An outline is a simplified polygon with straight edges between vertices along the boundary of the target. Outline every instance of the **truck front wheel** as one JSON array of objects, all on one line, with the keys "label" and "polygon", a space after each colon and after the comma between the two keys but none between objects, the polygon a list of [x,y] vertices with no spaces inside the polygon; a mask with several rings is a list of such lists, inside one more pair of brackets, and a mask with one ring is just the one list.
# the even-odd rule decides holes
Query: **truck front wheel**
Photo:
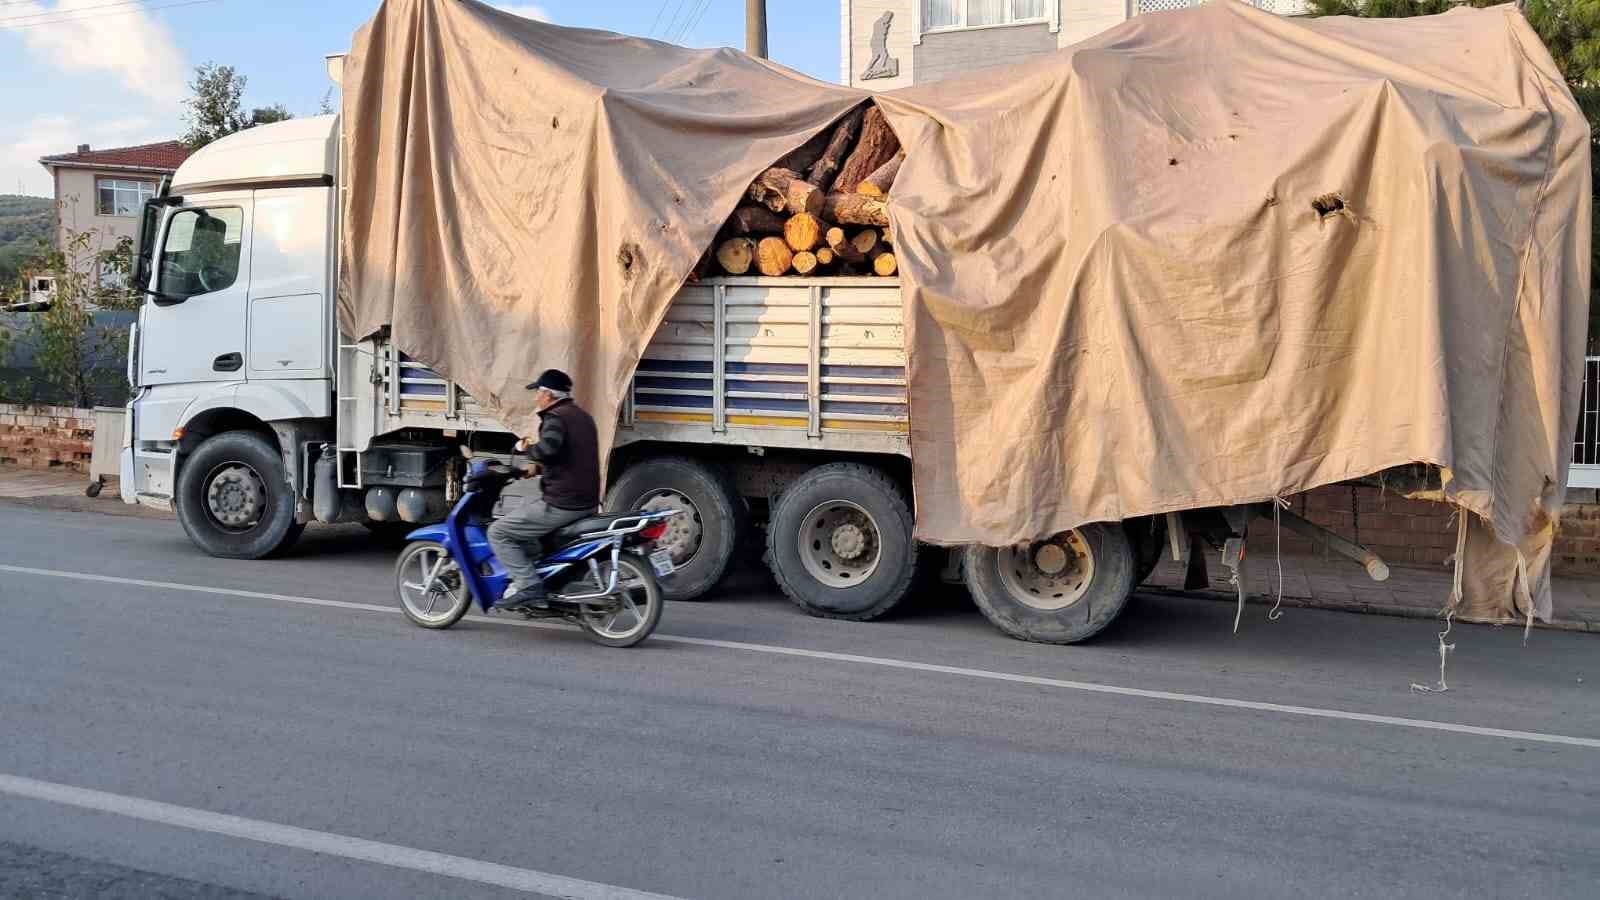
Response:
[{"label": "truck front wheel", "polygon": [[285,551],[299,536],[304,526],[295,521],[295,501],[286,479],[281,454],[266,440],[253,432],[225,432],[205,440],[185,461],[178,480],[175,502],[178,519],[193,542],[210,555],[226,558],[259,559]]},{"label": "truck front wheel", "polygon": [[910,506],[898,485],[882,471],[853,462],[822,465],[804,474],[784,491],[772,510],[768,533],[768,563],[782,590],[797,606],[813,616],[862,621],[880,618],[907,596],[917,570],[918,545],[914,542]]},{"label": "truck front wheel", "polygon": [[1122,610],[1134,586],[1137,562],[1126,531],[1120,524],[1092,523],[1032,544],[997,549],[975,545],[967,549],[965,577],[970,592],[983,614],[999,629],[1018,639],[1045,643],[1068,644],[1086,640],[1105,628]]}]

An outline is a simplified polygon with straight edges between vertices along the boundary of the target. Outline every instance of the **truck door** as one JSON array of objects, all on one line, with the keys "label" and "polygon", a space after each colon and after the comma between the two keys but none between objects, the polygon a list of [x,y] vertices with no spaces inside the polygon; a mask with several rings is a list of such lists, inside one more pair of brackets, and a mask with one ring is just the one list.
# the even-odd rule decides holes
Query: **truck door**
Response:
[{"label": "truck door", "polygon": [[147,302],[143,317],[140,368],[141,385],[149,387],[243,381],[246,346],[246,301],[250,280],[250,224],[252,205],[249,193],[202,198],[186,204],[170,215],[155,264],[155,294]]}]

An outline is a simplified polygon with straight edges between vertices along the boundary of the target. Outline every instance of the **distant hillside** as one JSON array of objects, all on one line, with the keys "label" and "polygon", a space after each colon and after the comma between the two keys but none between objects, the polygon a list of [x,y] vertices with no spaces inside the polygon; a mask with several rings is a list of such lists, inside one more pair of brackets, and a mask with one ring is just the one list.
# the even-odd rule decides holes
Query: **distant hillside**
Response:
[{"label": "distant hillside", "polygon": [[15,195],[0,195],[0,294],[6,293],[17,279],[19,266],[34,253],[39,245],[49,243],[55,226],[56,214],[54,201],[46,198]]}]

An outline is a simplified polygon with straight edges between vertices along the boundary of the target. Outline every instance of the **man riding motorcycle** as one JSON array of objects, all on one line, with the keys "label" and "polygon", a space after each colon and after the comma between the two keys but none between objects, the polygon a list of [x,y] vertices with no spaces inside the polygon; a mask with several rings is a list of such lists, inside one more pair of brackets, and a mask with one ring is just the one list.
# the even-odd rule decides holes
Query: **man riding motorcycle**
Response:
[{"label": "man riding motorcycle", "polygon": [[595,514],[601,501],[597,431],[592,417],[572,400],[573,380],[561,370],[549,369],[526,388],[535,391],[540,425],[537,439],[523,438],[515,447],[543,468],[539,496],[527,499],[521,506],[492,523],[486,531],[490,545],[510,576],[507,592],[494,609],[547,608],[547,592],[535,565],[543,553],[542,539],[561,527]]}]

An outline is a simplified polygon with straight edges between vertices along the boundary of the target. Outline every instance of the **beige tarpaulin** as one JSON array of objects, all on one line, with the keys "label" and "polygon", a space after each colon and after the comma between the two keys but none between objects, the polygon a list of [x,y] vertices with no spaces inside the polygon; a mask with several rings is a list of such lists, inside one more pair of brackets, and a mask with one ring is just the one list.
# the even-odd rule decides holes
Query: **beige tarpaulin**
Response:
[{"label": "beige tarpaulin", "polygon": [[[1518,550],[1546,607],[1549,537],[1562,499],[1583,358],[1589,259],[1588,127],[1537,38],[1511,6],[1411,20],[1286,20],[1233,2],[1138,18],[1055,55],[879,96],[908,153],[891,205],[910,327],[912,441],[919,536],[938,542],[1007,544],[1093,521],[1269,498],[1419,460],[1444,468],[1448,498],[1474,513],[1465,558],[1467,612],[1485,617],[1516,613]],[[675,290],[752,177],[864,96],[727,51],[702,51],[530,22],[457,0],[390,0],[357,36],[346,74],[347,204],[340,310],[342,328],[363,336],[391,323],[400,346],[521,419],[529,409],[519,385],[547,364],[574,369],[589,407],[610,427],[632,368]]]}]

